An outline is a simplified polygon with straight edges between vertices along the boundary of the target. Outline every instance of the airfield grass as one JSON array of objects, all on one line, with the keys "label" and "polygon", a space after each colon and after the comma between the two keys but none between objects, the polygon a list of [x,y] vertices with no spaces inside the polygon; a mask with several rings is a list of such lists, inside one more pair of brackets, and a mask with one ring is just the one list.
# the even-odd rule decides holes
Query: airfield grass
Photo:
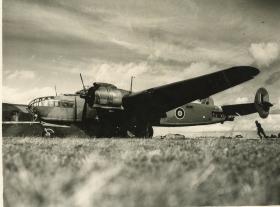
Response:
[{"label": "airfield grass", "polygon": [[198,205],[259,205],[280,204],[280,140],[265,140],[202,138],[178,140],[144,139],[101,139],[69,138],[65,139],[55,138],[17,138],[5,137],[3,143],[4,206],[80,206],[84,207],[93,206],[119,206],[123,207],[144,206],[175,206]]}]

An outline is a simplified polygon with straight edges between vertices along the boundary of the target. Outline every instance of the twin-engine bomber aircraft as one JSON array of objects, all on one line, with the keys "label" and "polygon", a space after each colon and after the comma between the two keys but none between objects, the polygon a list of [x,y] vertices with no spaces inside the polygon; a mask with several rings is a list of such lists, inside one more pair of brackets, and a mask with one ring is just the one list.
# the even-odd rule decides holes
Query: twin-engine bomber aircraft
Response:
[{"label": "twin-engine bomber aircraft", "polygon": [[[235,86],[252,79],[259,73],[259,70],[253,67],[245,66],[240,66],[227,69],[202,76],[165,85],[158,87],[152,88],[139,92],[126,91],[108,83],[93,83],[93,86],[86,89],[81,76],[83,89],[73,94],[68,94],[36,98],[29,103],[28,108],[39,120],[47,123],[61,125],[76,125],[93,135],[99,137],[110,137],[114,136],[123,137],[131,136],[142,137],[153,137],[153,126],[175,127],[213,124],[228,121],[233,121],[235,116],[239,116],[246,115],[258,112],[261,118],[266,118],[269,114],[269,110],[272,105],[269,101],[269,96],[267,91],[263,88],[258,89],[256,94],[254,103],[249,103],[219,106],[215,106],[213,100],[210,96]],[[201,101],[198,103],[192,103],[197,100]]]}]

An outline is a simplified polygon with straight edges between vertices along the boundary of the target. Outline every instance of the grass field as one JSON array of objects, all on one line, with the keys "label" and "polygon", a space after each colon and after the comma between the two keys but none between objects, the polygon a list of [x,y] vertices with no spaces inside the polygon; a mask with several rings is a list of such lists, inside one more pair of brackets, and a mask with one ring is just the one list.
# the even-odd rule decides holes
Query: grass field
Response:
[{"label": "grass field", "polygon": [[122,207],[145,206],[174,206],[197,205],[257,205],[280,204],[280,140],[220,139],[215,138],[174,140],[148,139],[90,139],[74,138],[62,139],[56,138],[52,139],[34,138],[8,138],[3,139],[4,206],[80,206],[84,207],[93,206],[118,206]]}]

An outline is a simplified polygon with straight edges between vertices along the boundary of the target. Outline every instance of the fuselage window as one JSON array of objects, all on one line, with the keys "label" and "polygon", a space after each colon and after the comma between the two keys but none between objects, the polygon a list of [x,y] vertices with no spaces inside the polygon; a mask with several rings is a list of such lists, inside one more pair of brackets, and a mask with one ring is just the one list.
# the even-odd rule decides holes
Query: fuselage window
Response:
[{"label": "fuselage window", "polygon": [[42,102],[42,106],[48,106],[49,105],[48,100],[43,100]]},{"label": "fuselage window", "polygon": [[48,100],[48,106],[50,107],[54,107],[54,101],[52,100]]},{"label": "fuselage window", "polygon": [[59,102],[58,101],[54,101],[54,105],[55,107],[59,107]]},{"label": "fuselage window", "polygon": [[225,115],[221,112],[214,112],[213,110],[212,115],[212,117],[217,118],[223,118],[224,116]]},{"label": "fuselage window", "polygon": [[60,103],[60,107],[69,108],[73,108],[74,104],[71,102],[61,101]]}]

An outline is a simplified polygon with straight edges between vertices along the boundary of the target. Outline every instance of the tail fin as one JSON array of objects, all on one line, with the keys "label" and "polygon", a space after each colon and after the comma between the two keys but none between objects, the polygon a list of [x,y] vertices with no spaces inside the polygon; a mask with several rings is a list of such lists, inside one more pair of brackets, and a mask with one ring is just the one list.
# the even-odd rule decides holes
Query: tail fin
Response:
[{"label": "tail fin", "polygon": [[256,92],[254,105],[261,118],[267,118],[267,117],[269,114],[270,107],[274,106],[269,102],[269,95],[266,89],[264,88],[259,88],[257,92]]}]

